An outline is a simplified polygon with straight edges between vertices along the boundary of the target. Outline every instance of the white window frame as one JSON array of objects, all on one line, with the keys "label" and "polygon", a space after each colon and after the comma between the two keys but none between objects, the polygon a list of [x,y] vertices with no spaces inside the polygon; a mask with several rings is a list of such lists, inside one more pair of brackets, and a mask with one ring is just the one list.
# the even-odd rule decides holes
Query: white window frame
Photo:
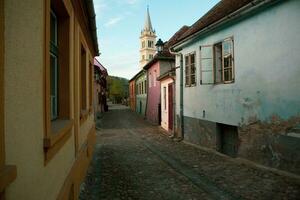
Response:
[{"label": "white window frame", "polygon": [[[214,84],[224,84],[233,83],[235,80],[235,74],[234,55],[234,39],[233,37],[229,37],[217,42],[212,45],[204,45],[200,46],[200,83],[201,85]],[[230,80],[225,81],[224,71],[224,60],[226,55],[224,53],[224,43],[230,41],[231,43],[231,52],[228,54],[232,56],[231,65],[231,73],[232,79]],[[221,70],[222,68],[221,81],[219,82],[217,82],[215,76],[216,78],[216,62],[215,51],[214,47],[219,44],[222,43],[221,50],[222,48],[222,63]],[[212,55],[208,58],[203,58],[202,55],[203,48],[211,48]],[[203,65],[203,60],[205,60],[206,59],[212,59],[212,65],[210,70],[205,69],[205,67]],[[203,81],[204,76],[202,75],[205,73],[209,73],[210,71],[212,72],[211,76],[212,76],[210,81]]]},{"label": "white window frame", "polygon": [[[196,64],[196,51],[192,51],[194,52],[189,53],[184,56],[185,76],[185,87],[192,87],[196,86],[197,80],[196,73],[197,75]],[[196,76],[195,77],[195,79],[194,83],[191,83],[191,79],[192,75]],[[192,64],[190,60],[191,60],[191,55],[194,55],[194,63]],[[195,74],[191,74],[191,68],[193,64],[194,66],[194,73]],[[188,58],[188,63],[186,63],[186,58]],[[187,81],[187,76],[189,79],[188,83]],[[188,75],[187,72],[187,68],[188,70]]]}]

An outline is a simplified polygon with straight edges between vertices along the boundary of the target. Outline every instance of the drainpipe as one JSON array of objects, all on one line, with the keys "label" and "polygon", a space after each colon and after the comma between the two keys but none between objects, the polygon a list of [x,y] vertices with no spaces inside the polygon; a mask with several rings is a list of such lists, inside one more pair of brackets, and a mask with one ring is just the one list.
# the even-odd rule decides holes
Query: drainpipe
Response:
[{"label": "drainpipe", "polygon": [[172,137],[173,139],[176,135],[176,130],[175,132],[176,125],[175,127],[176,113],[176,78],[170,74],[170,76],[173,81],[173,126]]},{"label": "drainpipe", "polygon": [[[185,139],[184,138],[184,128],[183,111],[183,56],[182,54],[177,52],[173,52],[171,48],[169,48],[169,52],[174,55],[179,55],[180,57],[180,97],[179,101],[180,105],[180,136],[178,138],[181,140]],[[176,116],[176,106],[174,106],[175,114]],[[174,79],[174,84],[176,84],[175,80]],[[174,129],[174,134],[175,132],[175,127]],[[176,88],[176,85],[175,86]],[[174,119],[175,121],[175,118]]]}]

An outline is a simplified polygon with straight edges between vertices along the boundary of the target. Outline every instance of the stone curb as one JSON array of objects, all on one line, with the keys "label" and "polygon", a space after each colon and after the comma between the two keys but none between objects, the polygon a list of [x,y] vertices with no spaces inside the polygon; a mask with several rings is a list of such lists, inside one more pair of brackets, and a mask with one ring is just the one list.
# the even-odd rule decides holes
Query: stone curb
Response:
[{"label": "stone curb", "polygon": [[226,155],[220,153],[214,150],[191,143],[183,140],[182,142],[185,144],[189,145],[201,150],[211,153],[215,154],[224,158],[228,160],[237,164],[242,164],[246,165],[262,170],[266,171],[271,172],[278,175],[283,176],[294,179],[298,182],[300,183],[300,177],[299,175],[288,172],[274,168],[268,167],[254,162],[243,158],[233,158]]}]

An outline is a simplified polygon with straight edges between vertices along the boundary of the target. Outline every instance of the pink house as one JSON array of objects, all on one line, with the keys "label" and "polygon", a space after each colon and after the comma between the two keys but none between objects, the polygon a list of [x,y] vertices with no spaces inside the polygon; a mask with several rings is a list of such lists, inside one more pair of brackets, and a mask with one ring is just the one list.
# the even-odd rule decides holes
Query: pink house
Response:
[{"label": "pink house", "polygon": [[[187,26],[184,26],[172,36],[169,41],[164,43],[163,50],[155,55],[152,60],[151,60],[143,67],[147,71],[148,89],[147,92],[146,115],[147,120],[155,124],[161,125],[162,121],[162,117],[161,92],[161,83],[159,77],[164,76],[170,72],[174,71],[175,65],[175,56],[170,53],[169,49],[178,39],[188,28]],[[166,115],[169,115],[169,109]],[[169,127],[169,125],[164,126]],[[175,93],[170,94],[174,95]]]},{"label": "pink house", "polygon": [[[161,108],[160,83],[161,82],[156,79],[161,75],[174,68],[175,63],[175,59],[173,55],[172,55],[167,51],[166,47],[165,50],[160,53],[157,53],[151,61],[147,63],[144,67],[145,70],[147,70],[148,90],[147,100],[146,115],[147,120],[155,124],[160,124],[161,122]],[[166,46],[167,42],[165,45]]]}]

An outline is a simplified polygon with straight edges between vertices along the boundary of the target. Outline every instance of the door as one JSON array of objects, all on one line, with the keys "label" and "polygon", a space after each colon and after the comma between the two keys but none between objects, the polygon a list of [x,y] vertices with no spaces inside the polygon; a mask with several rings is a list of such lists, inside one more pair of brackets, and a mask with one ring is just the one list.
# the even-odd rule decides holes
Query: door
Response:
[{"label": "door", "polygon": [[168,84],[168,126],[169,130],[173,130],[173,83],[169,83],[171,84]]},{"label": "door", "polygon": [[142,114],[142,102],[140,100],[140,106],[139,113]]},{"label": "door", "polygon": [[221,139],[220,143],[221,147],[220,149],[221,153],[225,154],[232,157],[236,157],[238,152],[238,128],[235,126],[220,124],[220,139]]}]

